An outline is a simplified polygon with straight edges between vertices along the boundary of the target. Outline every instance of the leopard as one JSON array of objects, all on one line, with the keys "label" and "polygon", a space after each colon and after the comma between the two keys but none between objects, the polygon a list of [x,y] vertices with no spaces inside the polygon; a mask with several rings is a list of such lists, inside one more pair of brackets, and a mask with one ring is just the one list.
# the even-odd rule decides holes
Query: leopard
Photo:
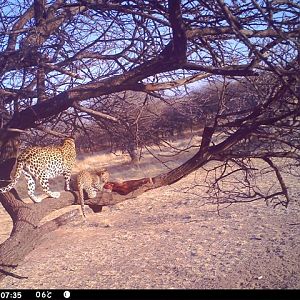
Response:
[{"label": "leopard", "polygon": [[40,202],[44,199],[35,195],[36,180],[38,180],[44,192],[51,198],[60,198],[60,192],[50,192],[48,180],[63,174],[65,181],[65,190],[70,191],[70,183],[71,173],[76,161],[76,153],[75,140],[72,138],[65,138],[62,145],[56,146],[53,145],[49,146],[37,146],[29,147],[22,151],[17,158],[15,175],[12,179],[10,184],[4,187],[0,188],[0,192],[4,193],[9,191],[15,187],[22,173],[24,174],[27,181],[28,194],[31,200],[36,203]]},{"label": "leopard", "polygon": [[110,175],[107,169],[103,168],[102,169],[98,169],[90,171],[91,170],[83,170],[77,175],[76,180],[76,188],[79,192],[79,200],[81,207],[83,218],[86,218],[85,210],[84,205],[84,196],[83,192],[84,190],[87,194],[88,198],[95,198],[97,194],[97,191],[102,191],[104,187],[104,185],[108,182]]}]

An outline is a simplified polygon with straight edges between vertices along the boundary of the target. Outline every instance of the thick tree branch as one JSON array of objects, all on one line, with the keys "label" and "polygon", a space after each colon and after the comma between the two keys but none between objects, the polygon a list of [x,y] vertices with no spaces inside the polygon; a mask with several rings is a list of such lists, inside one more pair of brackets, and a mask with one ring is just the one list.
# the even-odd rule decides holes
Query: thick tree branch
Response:
[{"label": "thick tree branch", "polygon": [[[209,39],[215,39],[215,36],[221,36],[221,39],[231,39],[235,35],[235,31],[230,27],[225,27],[227,26],[222,27],[214,26],[216,27],[206,28],[198,28],[188,29],[186,34],[188,39],[192,39],[200,37],[208,37],[213,36]],[[249,38],[255,37],[262,38],[267,37],[274,38],[279,37],[279,36],[278,32],[272,29],[258,30],[241,29],[240,31],[241,33]],[[285,35],[290,38],[291,37],[295,37],[299,36],[299,32],[300,30],[292,30],[288,32],[285,32]]]},{"label": "thick tree branch", "polygon": [[210,67],[187,62],[183,66],[184,69],[189,70],[197,70],[206,72],[212,74],[216,75],[233,76],[256,76],[259,74],[251,69],[249,64],[243,65],[233,65],[222,67],[216,68],[218,67]]},{"label": "thick tree branch", "polygon": [[159,83],[157,83],[141,84],[141,90],[146,91],[157,91],[169,89],[192,83],[209,77],[213,75],[209,73],[203,74],[204,73],[200,73],[180,79],[167,82]]}]

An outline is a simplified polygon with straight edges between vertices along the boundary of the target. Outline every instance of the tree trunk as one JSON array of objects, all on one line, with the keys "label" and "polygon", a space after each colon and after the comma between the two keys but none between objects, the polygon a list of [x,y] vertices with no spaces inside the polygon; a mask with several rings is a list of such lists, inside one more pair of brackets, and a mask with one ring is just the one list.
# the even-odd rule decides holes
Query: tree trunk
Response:
[{"label": "tree trunk", "polygon": [[138,153],[138,149],[128,149],[128,152],[130,156],[131,160],[131,164],[134,165],[138,165],[140,161],[139,155]]}]

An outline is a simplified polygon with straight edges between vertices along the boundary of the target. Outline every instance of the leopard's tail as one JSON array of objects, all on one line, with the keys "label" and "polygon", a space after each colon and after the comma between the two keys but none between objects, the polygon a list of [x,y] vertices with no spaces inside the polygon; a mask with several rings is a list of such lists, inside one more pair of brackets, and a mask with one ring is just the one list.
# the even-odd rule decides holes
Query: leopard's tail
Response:
[{"label": "leopard's tail", "polygon": [[5,193],[9,191],[13,188],[14,188],[20,177],[22,173],[22,171],[24,167],[25,162],[23,161],[18,161],[16,170],[13,180],[12,178],[12,182],[8,185],[4,187],[0,188],[0,193]]},{"label": "leopard's tail", "polygon": [[85,211],[84,197],[83,190],[83,186],[79,184],[78,186],[79,196],[80,202],[82,213],[84,218],[86,218]]}]

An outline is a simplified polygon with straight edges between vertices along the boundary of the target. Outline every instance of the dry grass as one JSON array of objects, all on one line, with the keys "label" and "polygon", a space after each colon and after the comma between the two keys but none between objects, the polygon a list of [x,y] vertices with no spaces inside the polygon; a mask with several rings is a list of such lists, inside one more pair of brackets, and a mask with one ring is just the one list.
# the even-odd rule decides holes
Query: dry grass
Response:
[{"label": "dry grass", "polygon": [[[196,146],[199,145],[201,139],[195,135],[190,138],[187,138],[176,141],[169,141],[160,146],[150,146],[147,150],[143,150],[141,162],[140,162],[139,166],[134,166],[130,164],[130,156],[120,152],[112,153],[103,151],[92,155],[79,155],[77,159],[77,163],[73,173],[77,173],[82,170],[88,168],[100,168],[104,167],[108,169],[112,176],[112,180],[119,181],[154,176],[162,172],[165,172],[177,166],[190,157],[196,150]],[[179,154],[175,154],[179,151],[183,151]]]}]

